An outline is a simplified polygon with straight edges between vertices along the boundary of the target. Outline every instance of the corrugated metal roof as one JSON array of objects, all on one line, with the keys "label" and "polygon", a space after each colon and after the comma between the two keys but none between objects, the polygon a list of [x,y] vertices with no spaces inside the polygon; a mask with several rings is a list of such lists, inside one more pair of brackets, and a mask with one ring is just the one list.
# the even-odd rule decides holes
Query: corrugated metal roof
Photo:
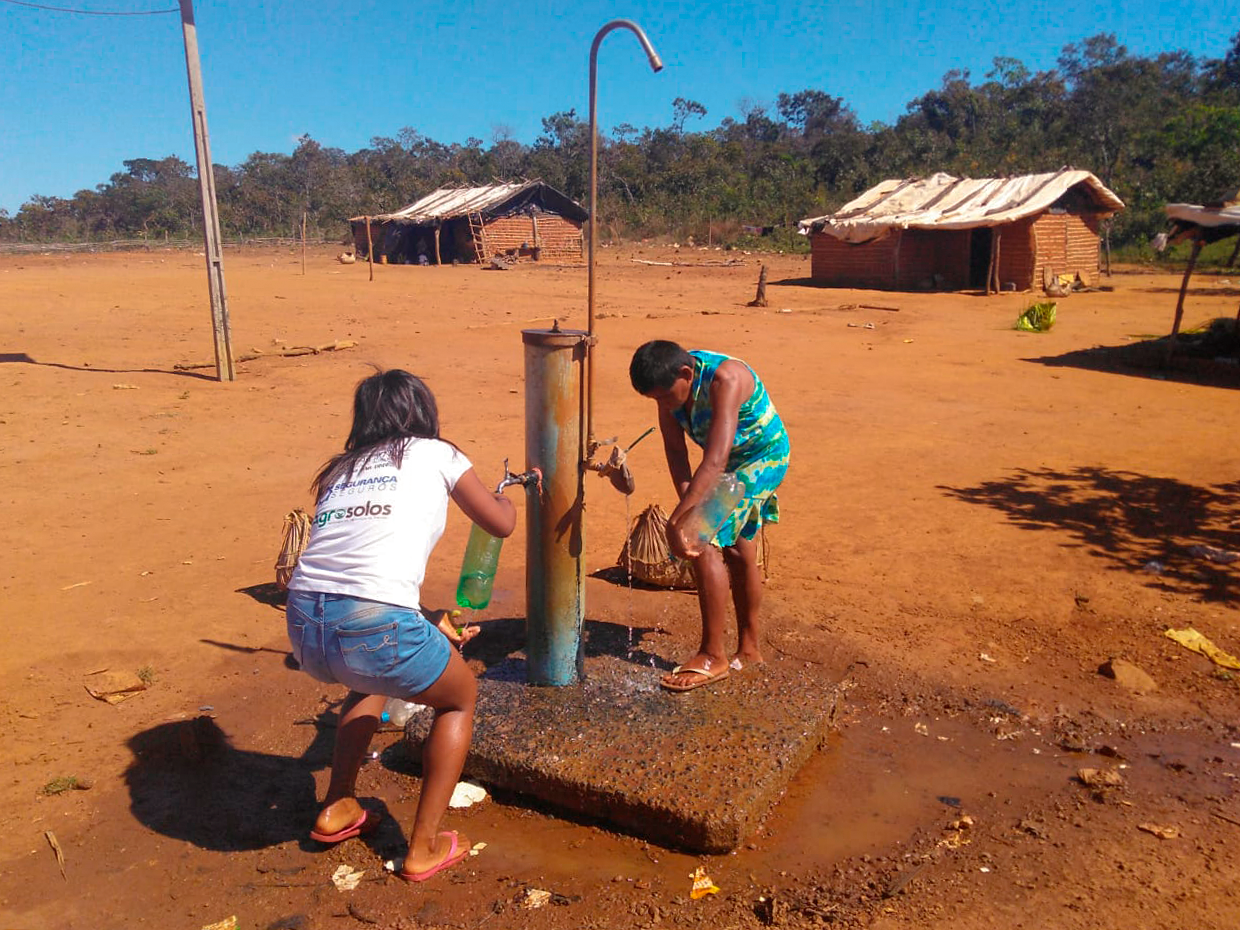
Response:
[{"label": "corrugated metal roof", "polygon": [[832,214],[799,221],[802,234],[820,230],[848,242],[863,242],[883,237],[893,229],[961,229],[998,226],[1035,215],[1049,208],[1071,188],[1082,183],[1103,213],[1110,214],[1123,208],[1123,202],[1090,172],[1066,168],[1056,172],[1007,178],[969,179],[938,173],[927,178],[895,179],[880,183]]},{"label": "corrugated metal roof", "polygon": [[[487,211],[531,187],[543,183],[537,180],[524,182],[502,183],[478,187],[458,188],[439,188],[412,204],[392,213],[374,216],[370,218],[379,221],[400,221],[418,224],[439,221]],[[365,218],[359,216],[350,219],[359,221]]]}]

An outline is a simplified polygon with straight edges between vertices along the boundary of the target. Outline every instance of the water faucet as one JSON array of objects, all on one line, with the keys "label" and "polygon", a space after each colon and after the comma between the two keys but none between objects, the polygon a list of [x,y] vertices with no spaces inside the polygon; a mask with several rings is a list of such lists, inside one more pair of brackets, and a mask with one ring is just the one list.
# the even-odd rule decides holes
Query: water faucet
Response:
[{"label": "water faucet", "polygon": [[519,484],[527,488],[533,485],[541,492],[542,472],[537,466],[524,473],[512,473],[509,469],[507,457],[504,461],[504,475],[496,487],[496,493],[500,493],[506,488],[514,484]]}]

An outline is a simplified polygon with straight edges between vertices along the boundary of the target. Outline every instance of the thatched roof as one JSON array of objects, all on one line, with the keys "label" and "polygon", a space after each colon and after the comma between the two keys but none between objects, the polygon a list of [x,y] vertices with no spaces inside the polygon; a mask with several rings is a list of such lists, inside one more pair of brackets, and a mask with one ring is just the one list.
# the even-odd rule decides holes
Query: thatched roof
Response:
[{"label": "thatched roof", "polygon": [[1124,208],[1123,202],[1090,172],[1065,168],[1056,172],[1005,178],[960,179],[940,172],[927,178],[885,180],[832,214],[799,221],[802,234],[822,231],[845,241],[859,243],[881,238],[894,229],[964,229],[999,226],[1039,214],[1051,207],[1074,187],[1091,200],[1100,214],[1109,215]]},{"label": "thatched roof", "polygon": [[[444,221],[480,213],[485,218],[510,215],[535,209],[560,215],[573,220],[584,221],[589,213],[577,203],[540,180],[523,182],[501,183],[477,187],[439,188],[412,204],[394,212],[370,217],[372,221],[405,223],[413,225],[436,225]],[[366,216],[350,217],[351,222],[364,221]]]}]

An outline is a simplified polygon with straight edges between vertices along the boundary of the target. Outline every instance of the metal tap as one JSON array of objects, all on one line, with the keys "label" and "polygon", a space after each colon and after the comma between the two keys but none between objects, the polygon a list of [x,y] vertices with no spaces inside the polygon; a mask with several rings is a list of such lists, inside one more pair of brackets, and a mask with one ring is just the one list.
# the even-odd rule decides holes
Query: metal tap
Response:
[{"label": "metal tap", "polygon": [[504,461],[504,475],[496,487],[496,493],[500,493],[506,488],[515,484],[519,484],[527,488],[532,485],[541,490],[542,478],[542,471],[536,467],[524,473],[512,473],[509,469],[507,457]]}]

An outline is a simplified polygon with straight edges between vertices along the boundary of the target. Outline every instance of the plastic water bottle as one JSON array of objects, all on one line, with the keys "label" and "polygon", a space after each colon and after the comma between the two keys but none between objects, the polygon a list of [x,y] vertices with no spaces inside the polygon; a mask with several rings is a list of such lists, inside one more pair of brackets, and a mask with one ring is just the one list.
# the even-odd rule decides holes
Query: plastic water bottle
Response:
[{"label": "plastic water bottle", "polygon": [[700,546],[708,545],[722,525],[746,496],[746,485],[734,472],[723,472],[709,495],[695,509],[692,532]]},{"label": "plastic water bottle", "polygon": [[391,697],[385,703],[384,708],[380,716],[380,720],[385,723],[390,723],[402,729],[412,716],[419,708],[418,704]]},{"label": "plastic water bottle", "polygon": [[461,608],[482,609],[489,604],[503,540],[490,534],[475,524],[472,528],[465,552],[456,594],[456,602]]}]

